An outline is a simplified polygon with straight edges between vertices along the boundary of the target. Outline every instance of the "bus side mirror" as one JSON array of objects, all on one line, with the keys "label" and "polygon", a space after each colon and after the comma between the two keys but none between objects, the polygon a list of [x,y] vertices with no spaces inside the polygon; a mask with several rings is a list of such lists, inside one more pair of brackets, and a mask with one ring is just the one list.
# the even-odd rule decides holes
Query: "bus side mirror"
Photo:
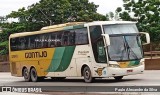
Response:
[{"label": "bus side mirror", "polygon": [[140,32],[140,35],[143,36],[144,35],[146,39],[145,38],[146,42],[141,45],[145,45],[150,44],[150,37],[149,33],[144,32]]},{"label": "bus side mirror", "polygon": [[110,45],[110,39],[108,34],[101,34],[105,39],[106,44],[105,47]]}]

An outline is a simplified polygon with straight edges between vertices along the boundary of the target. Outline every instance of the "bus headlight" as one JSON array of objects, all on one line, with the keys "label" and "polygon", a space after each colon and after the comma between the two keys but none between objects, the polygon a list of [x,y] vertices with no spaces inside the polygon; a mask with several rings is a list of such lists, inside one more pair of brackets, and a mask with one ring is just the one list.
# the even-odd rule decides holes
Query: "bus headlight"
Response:
[{"label": "bus headlight", "polygon": [[141,60],[140,65],[144,65],[144,61],[142,61]]},{"label": "bus headlight", "polygon": [[109,67],[117,68],[121,68],[120,67],[118,64],[109,64]]},{"label": "bus headlight", "polygon": [[140,65],[144,65],[145,60],[143,58],[140,62]]}]

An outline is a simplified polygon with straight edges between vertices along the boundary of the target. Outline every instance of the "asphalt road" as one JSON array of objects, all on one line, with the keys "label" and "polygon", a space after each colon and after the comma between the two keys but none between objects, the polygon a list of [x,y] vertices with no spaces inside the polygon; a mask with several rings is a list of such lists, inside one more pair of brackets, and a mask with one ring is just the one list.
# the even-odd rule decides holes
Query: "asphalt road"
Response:
[{"label": "asphalt road", "polygon": [[5,73],[1,72],[0,75],[0,86],[48,86],[59,87],[65,86],[67,89],[67,87],[80,86],[90,86],[92,87],[97,86],[101,87],[108,86],[159,86],[160,88],[160,70],[147,70],[142,74],[141,74],[126,76],[122,79],[124,80],[119,81],[115,81],[114,78],[109,78],[97,79],[93,82],[95,83],[84,83],[84,82],[83,78],[67,78],[64,80],[59,81],[53,80],[49,78],[45,79],[44,81],[38,82],[25,82],[23,78],[24,77],[15,77],[10,75],[10,73]]},{"label": "asphalt road", "polygon": [[49,78],[45,79],[44,81],[38,82],[25,82],[23,78],[24,77],[17,77],[11,76],[11,74],[10,73],[6,73],[0,72],[0,86],[160,86],[160,70],[147,70],[142,74],[141,74],[125,76],[122,81],[118,81],[118,82],[113,79],[115,78],[109,78],[97,79],[93,82],[95,83],[84,83],[84,82],[83,78],[67,78],[64,80],[59,81],[53,80]]}]

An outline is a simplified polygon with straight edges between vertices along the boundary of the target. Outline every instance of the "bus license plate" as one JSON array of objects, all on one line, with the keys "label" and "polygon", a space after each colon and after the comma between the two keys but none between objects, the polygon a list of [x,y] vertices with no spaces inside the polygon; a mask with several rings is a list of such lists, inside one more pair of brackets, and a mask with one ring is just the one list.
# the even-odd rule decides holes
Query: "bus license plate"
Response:
[{"label": "bus license plate", "polygon": [[127,73],[133,72],[133,70],[127,70]]}]

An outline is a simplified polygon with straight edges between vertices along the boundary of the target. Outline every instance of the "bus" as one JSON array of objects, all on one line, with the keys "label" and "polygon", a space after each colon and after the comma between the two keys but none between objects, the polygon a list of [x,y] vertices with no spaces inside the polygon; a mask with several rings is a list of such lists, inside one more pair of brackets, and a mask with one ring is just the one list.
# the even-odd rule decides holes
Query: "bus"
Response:
[{"label": "bus", "polygon": [[[68,23],[49,26],[43,27],[40,31],[27,32],[11,34],[9,38],[9,48],[10,70],[12,76],[23,77],[25,81],[30,81],[35,82],[43,79],[47,77],[59,79],[64,79],[67,77],[83,77],[85,82],[92,82],[96,78],[104,78],[113,77],[117,80],[121,80],[125,76],[129,75],[140,74],[144,72],[144,58],[142,46],[150,43],[150,37],[148,33],[143,32],[139,32],[136,26],[136,22],[124,21],[94,21],[92,22],[72,22]],[[144,41],[140,40],[143,34]]]}]

